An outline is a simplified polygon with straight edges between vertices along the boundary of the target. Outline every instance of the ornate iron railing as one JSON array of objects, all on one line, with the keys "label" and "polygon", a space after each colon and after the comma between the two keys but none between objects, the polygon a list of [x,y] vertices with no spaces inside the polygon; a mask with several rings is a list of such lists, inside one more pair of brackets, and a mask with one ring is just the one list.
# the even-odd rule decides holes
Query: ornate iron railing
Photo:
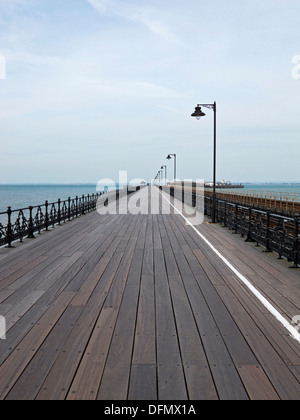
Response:
[{"label": "ornate iron railing", "polygon": [[[246,237],[246,241],[252,241],[265,247],[267,252],[274,252],[278,254],[280,258],[285,257],[289,262],[293,262],[293,268],[299,268],[300,262],[300,215],[297,214],[293,217],[287,217],[283,215],[272,213],[271,209],[266,211],[258,209],[253,206],[244,206],[237,203],[233,203],[225,200],[217,199],[216,206],[216,221],[231,229],[236,233]],[[190,190],[186,194],[183,190],[179,195],[174,193],[174,188],[163,189],[168,192],[172,196],[176,196],[184,202],[192,201],[192,206],[200,208],[197,203],[204,199],[204,212],[208,217],[212,217],[213,210],[212,197],[207,196],[203,197],[198,194],[192,193],[192,200],[190,200]]]},{"label": "ornate iron railing", "polygon": [[[69,221],[96,209],[98,200],[104,193],[98,193],[90,195],[78,197],[71,199],[59,200],[50,204],[47,200],[43,205],[31,206],[25,208],[13,210],[9,206],[6,212],[1,212],[0,214],[0,246],[6,245],[12,248],[12,243],[17,240],[23,241],[23,238],[34,238],[36,232],[41,233],[42,229],[48,231],[50,227]],[[7,223],[1,222],[6,216]]]},{"label": "ornate iron railing", "polygon": [[[298,268],[300,263],[300,232],[299,225],[300,215],[296,215],[292,218],[273,213],[269,210],[265,211],[256,209],[252,206],[248,207],[221,200],[217,200],[217,221],[234,230],[234,232],[246,237],[246,241],[252,241],[265,247],[267,252],[276,252],[280,258],[284,257],[289,261],[294,263],[294,268]],[[211,213],[212,201],[211,197],[205,197],[207,215]]]}]

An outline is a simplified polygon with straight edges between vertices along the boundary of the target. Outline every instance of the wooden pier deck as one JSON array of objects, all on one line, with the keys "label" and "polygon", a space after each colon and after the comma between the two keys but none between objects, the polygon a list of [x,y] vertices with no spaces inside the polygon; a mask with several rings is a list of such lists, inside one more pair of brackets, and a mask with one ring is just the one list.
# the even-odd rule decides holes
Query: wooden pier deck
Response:
[{"label": "wooden pier deck", "polygon": [[[300,345],[251,292],[184,220],[180,214],[133,214],[100,215],[94,212],[19,244],[12,250],[0,248],[0,315],[5,316],[7,327],[6,340],[0,340],[0,399],[38,399],[162,400],[243,400],[252,399],[275,400],[298,400],[300,396]],[[212,225],[204,222],[198,229],[230,263],[252,283],[291,324],[293,316],[300,315],[300,276],[298,271],[290,270],[260,248],[244,243],[242,239],[219,225]],[[165,198],[159,205],[159,194],[156,188],[152,198],[155,208],[169,206]],[[148,195],[149,189],[145,188],[132,197]],[[120,207],[125,206],[125,198],[121,198]]]}]

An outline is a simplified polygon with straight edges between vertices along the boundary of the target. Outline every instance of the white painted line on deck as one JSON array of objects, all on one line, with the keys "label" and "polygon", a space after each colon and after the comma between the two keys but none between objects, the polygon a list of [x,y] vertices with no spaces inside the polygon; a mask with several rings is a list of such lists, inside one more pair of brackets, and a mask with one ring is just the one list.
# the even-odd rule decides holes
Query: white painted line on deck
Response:
[{"label": "white painted line on deck", "polygon": [[211,244],[207,238],[196,229],[193,225],[173,204],[162,194],[162,196],[183,218],[186,222],[197,234],[230,269],[244,284],[276,319],[285,327],[293,338],[300,344],[300,334],[295,327],[291,325],[289,321],[283,317],[269,301],[253,286],[250,281],[233,266],[215,247]]}]

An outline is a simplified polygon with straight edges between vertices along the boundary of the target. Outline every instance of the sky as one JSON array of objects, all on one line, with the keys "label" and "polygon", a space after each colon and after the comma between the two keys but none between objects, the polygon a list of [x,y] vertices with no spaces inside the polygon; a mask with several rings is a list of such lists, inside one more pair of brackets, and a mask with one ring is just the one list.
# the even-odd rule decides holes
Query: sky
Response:
[{"label": "sky", "polygon": [[206,117],[198,121],[191,117],[196,105],[217,102],[217,179],[235,182],[300,182],[299,150],[300,130],[300,53],[299,0],[197,0],[23,0],[0,0],[0,183],[93,183],[107,177],[117,182],[119,171],[128,171],[128,179],[139,178],[152,180],[162,165],[168,164],[169,179],[173,178],[173,161],[166,161],[167,154],[177,153],[177,178],[212,180],[213,156],[213,111],[205,108]]}]

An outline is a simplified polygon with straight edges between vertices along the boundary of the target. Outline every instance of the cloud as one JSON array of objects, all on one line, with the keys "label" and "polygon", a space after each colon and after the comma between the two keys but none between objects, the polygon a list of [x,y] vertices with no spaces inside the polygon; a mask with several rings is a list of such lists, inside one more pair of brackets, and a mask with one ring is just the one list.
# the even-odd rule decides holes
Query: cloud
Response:
[{"label": "cloud", "polygon": [[151,33],[164,39],[175,43],[182,44],[182,40],[179,38],[165,21],[167,18],[162,12],[157,10],[129,4],[124,5],[124,1],[120,2],[116,0],[86,0],[90,5],[99,12],[104,15],[112,15],[118,16],[126,20],[132,21],[138,24],[141,24],[148,29]]},{"label": "cloud", "polygon": [[121,98],[125,98],[125,100],[148,99],[152,98],[169,99],[176,99],[181,98],[183,94],[175,90],[169,89],[163,86],[157,84],[142,82],[111,82],[95,79],[90,78],[85,80],[86,85],[93,85],[94,88],[99,90],[103,92],[118,94]]}]

